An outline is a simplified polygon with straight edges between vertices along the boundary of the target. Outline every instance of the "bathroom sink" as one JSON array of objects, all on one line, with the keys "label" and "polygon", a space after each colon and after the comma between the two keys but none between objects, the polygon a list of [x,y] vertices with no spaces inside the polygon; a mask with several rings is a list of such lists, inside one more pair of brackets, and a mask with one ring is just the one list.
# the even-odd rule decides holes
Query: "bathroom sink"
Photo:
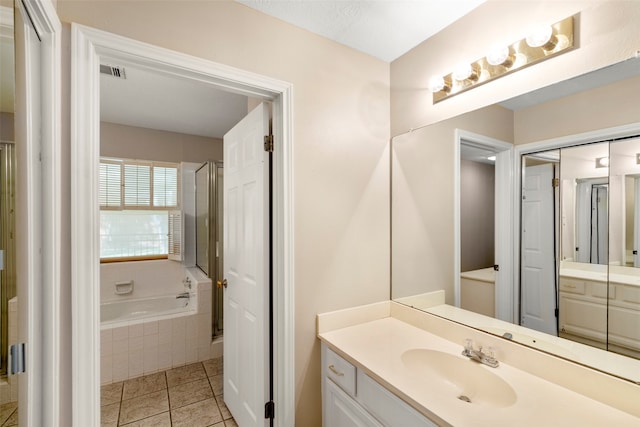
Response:
[{"label": "bathroom sink", "polygon": [[503,408],[513,405],[516,401],[517,397],[515,392],[511,386],[499,376],[491,372],[491,368],[480,364],[464,357],[429,349],[412,349],[404,352],[401,357],[403,364],[416,373],[416,377],[423,379],[426,387],[442,387],[444,393],[449,393],[452,397],[473,405],[481,405],[496,408]]}]

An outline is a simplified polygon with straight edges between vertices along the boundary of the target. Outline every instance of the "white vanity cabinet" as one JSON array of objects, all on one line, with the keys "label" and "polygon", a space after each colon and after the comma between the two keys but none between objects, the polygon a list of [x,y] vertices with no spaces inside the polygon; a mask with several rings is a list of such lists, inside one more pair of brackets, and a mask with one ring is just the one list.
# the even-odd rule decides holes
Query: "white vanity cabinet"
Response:
[{"label": "white vanity cabinet", "polygon": [[434,427],[438,426],[386,389],[359,369],[331,350],[323,342],[321,350],[322,366],[323,427],[381,427],[385,426],[402,427]]},{"label": "white vanity cabinet", "polygon": [[573,336],[585,338],[593,342],[600,343],[603,347],[608,340],[610,346],[615,346],[624,352],[638,352],[640,348],[640,310],[638,309],[640,301],[640,285],[612,281],[606,282],[580,279],[560,276],[560,317],[559,321],[561,336]]}]

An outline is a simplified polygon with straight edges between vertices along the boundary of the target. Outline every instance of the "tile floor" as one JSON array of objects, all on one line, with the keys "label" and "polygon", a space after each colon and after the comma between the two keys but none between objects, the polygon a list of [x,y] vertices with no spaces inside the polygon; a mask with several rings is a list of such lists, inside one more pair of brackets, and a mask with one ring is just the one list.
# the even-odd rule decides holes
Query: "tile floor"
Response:
[{"label": "tile floor", "polygon": [[18,402],[11,402],[4,404],[0,405],[0,427],[18,426]]},{"label": "tile floor", "polygon": [[223,401],[222,358],[218,358],[107,385],[101,387],[101,427],[108,427],[182,427],[238,427]]}]

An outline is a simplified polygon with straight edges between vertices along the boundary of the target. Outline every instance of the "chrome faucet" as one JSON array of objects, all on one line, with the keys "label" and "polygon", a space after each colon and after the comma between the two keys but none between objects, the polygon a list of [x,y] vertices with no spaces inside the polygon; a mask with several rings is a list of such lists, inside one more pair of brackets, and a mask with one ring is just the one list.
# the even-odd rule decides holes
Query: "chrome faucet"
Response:
[{"label": "chrome faucet", "polygon": [[190,293],[188,292],[184,292],[179,294],[176,296],[176,299],[189,299],[190,297]]},{"label": "chrome faucet", "polygon": [[477,350],[473,348],[473,341],[470,339],[466,339],[462,353],[465,356],[475,361],[486,365],[495,368],[499,366],[499,362],[495,357],[495,352],[493,347],[488,347],[486,352],[482,352],[484,351],[481,345]]}]

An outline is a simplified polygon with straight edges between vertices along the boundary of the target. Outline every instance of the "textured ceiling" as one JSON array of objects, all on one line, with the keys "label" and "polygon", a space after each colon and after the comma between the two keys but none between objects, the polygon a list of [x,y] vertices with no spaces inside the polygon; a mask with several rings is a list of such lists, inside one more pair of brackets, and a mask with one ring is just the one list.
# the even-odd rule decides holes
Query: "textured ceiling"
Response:
[{"label": "textured ceiling", "polygon": [[394,60],[486,1],[484,0],[259,0],[235,0],[238,2],[260,11],[388,62]]}]

